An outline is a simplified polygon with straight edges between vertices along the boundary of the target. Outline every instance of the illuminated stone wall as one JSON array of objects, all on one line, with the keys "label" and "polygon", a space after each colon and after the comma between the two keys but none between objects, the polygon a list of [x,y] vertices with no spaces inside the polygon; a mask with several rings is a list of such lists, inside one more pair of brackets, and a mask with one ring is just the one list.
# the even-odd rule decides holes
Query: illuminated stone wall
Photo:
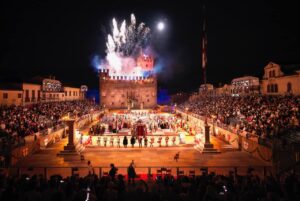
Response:
[{"label": "illuminated stone wall", "polygon": [[128,107],[136,109],[148,108],[152,108],[156,106],[157,102],[157,78],[154,76],[146,78],[142,77],[129,78],[133,80],[130,80],[125,76],[121,78],[113,79],[108,75],[108,71],[104,70],[99,72],[99,92],[100,104],[106,108],[113,109],[127,109]]}]

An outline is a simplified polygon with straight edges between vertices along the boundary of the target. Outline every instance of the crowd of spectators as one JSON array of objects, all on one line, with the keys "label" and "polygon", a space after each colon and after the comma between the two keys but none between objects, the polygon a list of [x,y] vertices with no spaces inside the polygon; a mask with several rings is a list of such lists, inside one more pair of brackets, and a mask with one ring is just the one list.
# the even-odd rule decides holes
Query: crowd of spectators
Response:
[{"label": "crowd of spectators", "polygon": [[2,175],[0,177],[0,200],[11,201],[98,201],[106,201],[136,200],[145,201],[149,200],[162,201],[168,200],[177,201],[188,201],[192,200],[209,201],[252,201],[256,200],[263,201],[294,201],[300,199],[300,181],[297,175],[290,173],[280,177],[274,177],[270,175],[263,179],[250,172],[245,176],[241,176],[230,173],[227,175],[219,175],[212,173],[203,172],[201,176],[189,177],[185,176],[178,178],[171,176],[146,181],[142,180],[138,180],[134,183],[126,182],[126,177],[122,175],[116,175],[116,178],[109,175],[100,178],[96,175],[91,174],[85,177],[72,176],[67,178],[63,178],[58,175],[53,175],[48,181],[42,176],[33,176],[31,177],[24,175],[20,177],[9,177]]},{"label": "crowd of spectators", "polygon": [[40,131],[57,126],[57,125],[62,124],[60,120],[62,116],[70,114],[71,115],[76,115],[79,117],[89,113],[93,110],[100,110],[99,106],[92,102],[88,101],[65,101],[63,102],[58,102],[40,103],[32,105],[26,106],[9,106],[11,107],[4,106],[0,106],[0,130],[14,137],[22,137],[33,134]]},{"label": "crowd of spectators", "polygon": [[232,96],[208,97],[201,97],[191,100],[177,106],[181,109],[202,116],[207,115],[210,119],[214,119],[217,124],[229,125],[233,127],[238,131],[259,136],[263,138],[270,138],[286,130],[299,129],[300,112],[299,108],[300,104],[300,96],[274,96],[252,95],[251,96],[231,97]]}]

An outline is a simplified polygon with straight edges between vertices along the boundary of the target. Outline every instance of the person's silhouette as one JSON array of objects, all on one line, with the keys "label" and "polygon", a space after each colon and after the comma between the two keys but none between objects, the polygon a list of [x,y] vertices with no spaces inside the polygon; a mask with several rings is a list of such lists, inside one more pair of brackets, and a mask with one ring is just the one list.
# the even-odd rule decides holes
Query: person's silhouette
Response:
[{"label": "person's silhouette", "polygon": [[181,152],[177,152],[174,157],[174,160],[177,162],[179,158],[179,153]]}]

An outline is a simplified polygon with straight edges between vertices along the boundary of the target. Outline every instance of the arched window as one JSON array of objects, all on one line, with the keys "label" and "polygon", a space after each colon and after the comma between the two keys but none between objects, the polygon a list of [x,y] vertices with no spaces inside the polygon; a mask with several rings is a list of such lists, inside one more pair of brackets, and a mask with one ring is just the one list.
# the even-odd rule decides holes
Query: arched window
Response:
[{"label": "arched window", "polygon": [[289,83],[287,83],[287,92],[290,93],[292,92],[292,85],[289,81]]},{"label": "arched window", "polygon": [[269,78],[273,77],[272,76],[272,71],[269,71]]},{"label": "arched window", "polygon": [[271,91],[271,87],[269,83],[267,86],[267,92],[270,93]]}]

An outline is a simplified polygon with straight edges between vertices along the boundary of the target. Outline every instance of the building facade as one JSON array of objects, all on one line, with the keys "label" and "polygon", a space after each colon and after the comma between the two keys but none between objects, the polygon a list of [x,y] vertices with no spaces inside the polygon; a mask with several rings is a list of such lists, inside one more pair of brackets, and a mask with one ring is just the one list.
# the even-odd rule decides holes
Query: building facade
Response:
[{"label": "building facade", "polygon": [[39,82],[34,83],[22,82],[24,83],[2,84],[0,87],[0,105],[24,105],[22,106],[44,102],[62,101],[77,100],[81,100],[85,98],[85,92],[81,91],[81,88],[71,87],[64,87],[59,80],[51,79],[43,79]]},{"label": "building facade", "polygon": [[231,87],[232,89],[231,85],[225,84],[221,87],[219,87],[215,88],[215,95],[218,96],[230,96],[231,94]]},{"label": "building facade", "polygon": [[261,93],[267,95],[286,95],[291,94],[296,95],[300,95],[300,67],[294,66],[287,66],[284,68],[278,64],[271,62],[269,62],[264,68],[264,74],[263,78],[261,82]]},{"label": "building facade", "polygon": [[68,101],[71,100],[79,100],[84,99],[84,92],[80,90],[82,89],[81,88],[71,87],[63,87],[64,95],[64,100]]},{"label": "building facade", "polygon": [[260,84],[259,79],[258,77],[248,76],[243,76],[245,77],[241,77],[233,79],[231,83],[231,92],[232,96],[236,96],[254,94],[259,94],[260,90]]},{"label": "building facade", "polygon": [[42,101],[42,97],[44,96],[44,92],[42,95],[42,89],[41,84],[25,83],[21,83],[22,88],[21,88],[23,92],[22,105],[34,104],[39,102]]},{"label": "building facade", "polygon": [[202,95],[206,93],[209,95],[212,95],[214,90],[214,86],[211,84],[201,84],[199,88],[199,94]]},{"label": "building facade", "polygon": [[18,89],[14,89],[2,88],[0,90],[0,105],[22,105],[22,94],[23,94],[22,90]]},{"label": "building facade", "polygon": [[153,67],[154,63],[153,58],[149,57],[142,56],[137,59],[137,65],[148,74],[142,75],[144,76],[126,75],[127,74],[114,76],[113,74],[110,74],[109,69],[101,69],[99,72],[99,93],[100,105],[106,108],[111,109],[137,109],[152,108],[157,105],[157,78],[154,72]]}]

